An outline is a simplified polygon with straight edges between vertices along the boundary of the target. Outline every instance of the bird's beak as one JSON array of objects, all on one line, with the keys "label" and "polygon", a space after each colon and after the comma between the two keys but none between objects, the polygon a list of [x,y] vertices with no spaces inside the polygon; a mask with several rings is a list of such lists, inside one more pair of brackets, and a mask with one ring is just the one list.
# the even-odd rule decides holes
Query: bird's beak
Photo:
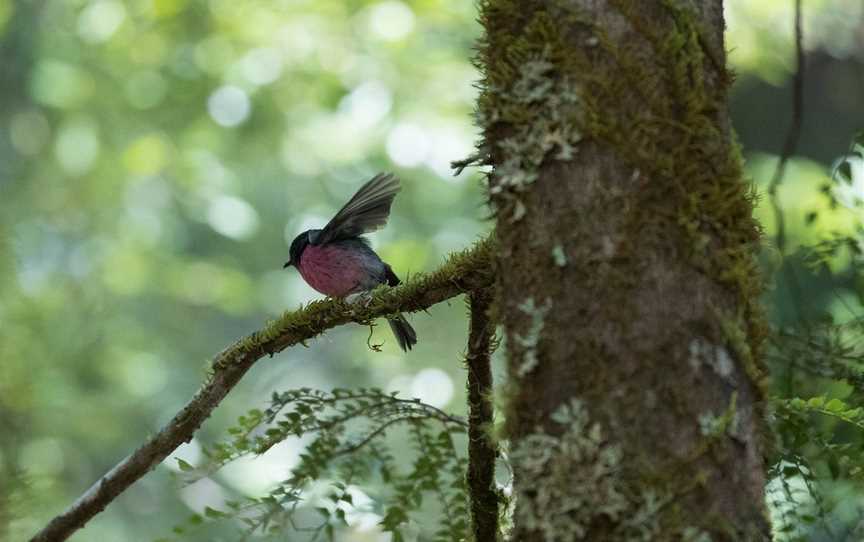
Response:
[{"label": "bird's beak", "polygon": [[283,265],[283,269],[288,268],[288,267],[293,265],[293,263],[292,261],[288,261]]}]

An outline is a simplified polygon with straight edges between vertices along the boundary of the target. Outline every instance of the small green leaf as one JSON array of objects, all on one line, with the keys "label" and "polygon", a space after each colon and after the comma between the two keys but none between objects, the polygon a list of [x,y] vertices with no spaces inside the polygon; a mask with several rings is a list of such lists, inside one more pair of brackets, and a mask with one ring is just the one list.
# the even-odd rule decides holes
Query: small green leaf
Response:
[{"label": "small green leaf", "polygon": [[859,421],[864,411],[861,407],[856,407],[856,408],[848,410],[844,412],[844,416],[852,420]]},{"label": "small green leaf", "polygon": [[223,512],[212,508],[208,506],[205,506],[204,513],[205,516],[212,519],[216,519],[226,517],[226,514]]},{"label": "small green leaf", "polygon": [[816,409],[820,409],[824,407],[825,401],[825,397],[813,397],[807,401],[808,407]]},{"label": "small green leaf", "polygon": [[834,398],[827,403],[824,407],[828,412],[838,413],[844,411],[846,408],[846,404],[842,401],[836,398]]},{"label": "small green leaf", "polygon": [[844,160],[836,167],[836,175],[839,179],[845,183],[850,184],[852,183],[852,174],[851,165],[848,160]]}]

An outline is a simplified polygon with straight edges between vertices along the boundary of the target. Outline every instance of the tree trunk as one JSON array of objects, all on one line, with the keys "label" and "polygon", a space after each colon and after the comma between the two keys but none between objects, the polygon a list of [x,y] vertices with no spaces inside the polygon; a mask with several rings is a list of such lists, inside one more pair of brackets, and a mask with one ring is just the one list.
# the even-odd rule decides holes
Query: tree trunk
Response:
[{"label": "tree trunk", "polygon": [[726,102],[731,77],[725,67],[721,0],[485,0],[480,8],[486,35],[478,57],[485,79],[478,110],[485,137],[481,152],[494,167],[488,184],[500,245],[498,293],[506,340],[510,383],[507,419],[515,477],[515,541],[590,540],[761,540],[770,538],[763,498],[764,478],[761,444],[764,377],[760,362],[765,323],[757,302],[762,284],[754,258],[760,231],[752,216],[753,193],[742,177],[740,157],[729,127]]}]

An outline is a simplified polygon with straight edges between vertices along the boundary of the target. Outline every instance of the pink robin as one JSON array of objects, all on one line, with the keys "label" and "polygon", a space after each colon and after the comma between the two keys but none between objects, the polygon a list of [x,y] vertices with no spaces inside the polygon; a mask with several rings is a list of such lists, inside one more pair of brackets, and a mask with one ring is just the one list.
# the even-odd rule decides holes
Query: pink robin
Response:
[{"label": "pink robin", "polygon": [[[398,179],[390,173],[377,175],[362,186],[355,194],[322,229],[310,229],[298,235],[291,244],[289,260],[283,267],[295,266],[308,284],[316,290],[326,295],[339,298],[372,290],[380,284],[395,286],[401,283],[389,265],[383,262],[362,235],[378,229],[386,224],[392,203],[400,188]],[[399,345],[405,351],[410,350],[416,343],[416,333],[401,313],[387,319]]]}]

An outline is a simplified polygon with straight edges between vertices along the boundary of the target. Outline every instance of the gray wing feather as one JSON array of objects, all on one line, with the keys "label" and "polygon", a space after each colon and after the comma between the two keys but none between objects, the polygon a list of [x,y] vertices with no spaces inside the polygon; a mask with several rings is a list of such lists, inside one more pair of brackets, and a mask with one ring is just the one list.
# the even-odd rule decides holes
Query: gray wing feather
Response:
[{"label": "gray wing feather", "polygon": [[392,174],[381,173],[377,175],[361,187],[354,195],[319,233],[313,244],[320,245],[336,240],[352,238],[377,229],[386,224],[390,211],[391,205],[400,188],[399,180]]}]

